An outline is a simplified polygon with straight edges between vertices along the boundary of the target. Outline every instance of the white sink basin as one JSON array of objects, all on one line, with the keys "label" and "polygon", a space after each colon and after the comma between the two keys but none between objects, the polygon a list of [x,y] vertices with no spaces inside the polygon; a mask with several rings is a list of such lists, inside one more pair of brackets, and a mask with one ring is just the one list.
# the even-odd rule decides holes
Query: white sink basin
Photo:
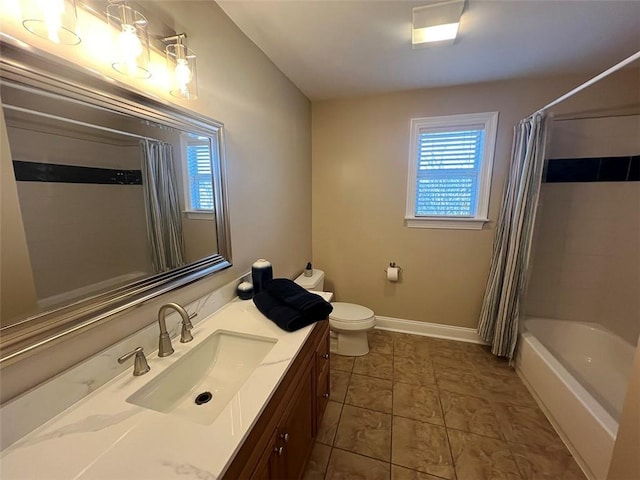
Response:
[{"label": "white sink basin", "polygon": [[160,412],[179,416],[204,425],[209,425],[213,422],[276,343],[276,339],[220,330],[214,333],[179,360],[128,398],[127,402]]}]

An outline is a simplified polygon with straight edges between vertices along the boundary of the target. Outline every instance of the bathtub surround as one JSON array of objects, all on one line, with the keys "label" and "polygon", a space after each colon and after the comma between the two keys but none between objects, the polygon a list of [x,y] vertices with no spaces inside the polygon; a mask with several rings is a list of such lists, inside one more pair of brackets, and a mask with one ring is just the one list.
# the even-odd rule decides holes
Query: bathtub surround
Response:
[{"label": "bathtub surround", "polygon": [[[221,121],[225,124],[227,166],[233,267],[157,299],[131,312],[115,316],[108,324],[85,331],[22,361],[2,369],[1,402],[5,402],[156,321],[157,311],[161,304],[171,301],[188,304],[246,273],[257,256],[255,231],[260,231],[260,252],[272,261],[276,276],[294,278],[311,257],[311,185],[310,102],[235,25],[214,2],[188,1],[152,2],[175,25],[189,31],[189,46],[198,52],[199,99],[193,102],[184,102],[152,89],[150,93]],[[5,235],[15,235],[23,229],[7,225],[13,217],[4,213],[10,202],[5,202],[5,196],[12,191],[3,184],[13,175],[4,175],[5,142],[1,142],[3,151],[2,226],[2,307],[16,284],[20,274],[31,269],[16,265],[10,268],[7,259],[14,263],[21,257]],[[14,34],[22,40],[83,65],[87,60],[75,50],[63,49],[30,34],[19,25]],[[144,91],[150,87],[138,81],[118,75],[117,80]],[[109,63],[103,72],[109,76],[116,75]]]},{"label": "bathtub surround", "polygon": [[[16,184],[26,239],[29,250],[31,269],[25,274],[33,275],[38,301],[28,313],[32,314],[65,298],[70,293],[89,285],[108,284],[131,275],[144,275],[152,270],[146,244],[140,175],[139,149],[126,144],[110,145],[95,142],[90,135],[63,136],[44,131],[27,130],[19,123],[7,120],[7,125]],[[22,318],[2,316],[2,327]]]},{"label": "bathtub surround", "polygon": [[[527,320],[517,363],[518,369],[552,422],[557,428],[591,479],[604,480],[611,461],[618,429],[626,432],[615,449],[622,452],[618,473],[630,467],[625,453],[638,428],[633,412],[621,416],[622,403],[631,375],[633,353],[640,331],[640,304],[637,293],[640,288],[640,188],[635,170],[640,147],[638,106],[640,69],[635,69],[635,92],[623,103],[586,114],[606,118],[581,118],[580,111],[555,123],[549,147],[548,180],[542,187],[534,250],[526,309],[530,315],[549,318]],[[625,405],[637,395],[631,386]],[[634,110],[623,115],[615,112],[625,107]]]},{"label": "bathtub surround", "polygon": [[[590,178],[598,178],[595,167],[603,175],[603,157],[607,156],[604,144],[629,171],[636,163],[640,150],[640,137],[636,134],[623,139],[616,137],[615,147],[610,138],[611,131],[637,132],[640,127],[640,116],[609,117],[606,122],[598,121],[596,126],[606,126],[613,130],[596,130],[591,120],[569,120],[558,122],[561,128],[551,134],[550,153],[561,158],[578,158],[587,160],[562,160],[567,163],[575,161],[578,165],[568,167],[564,174],[566,181],[578,177],[581,181],[543,183],[542,187],[537,229],[527,301],[527,313],[532,316],[562,319],[581,322],[595,322],[606,327],[631,345],[636,345],[640,332],[640,303],[637,292],[640,288],[640,183],[627,176],[630,181],[588,181],[587,174],[579,164],[591,160]],[[571,150],[567,137],[582,140]],[[550,166],[558,160],[550,159]]]}]

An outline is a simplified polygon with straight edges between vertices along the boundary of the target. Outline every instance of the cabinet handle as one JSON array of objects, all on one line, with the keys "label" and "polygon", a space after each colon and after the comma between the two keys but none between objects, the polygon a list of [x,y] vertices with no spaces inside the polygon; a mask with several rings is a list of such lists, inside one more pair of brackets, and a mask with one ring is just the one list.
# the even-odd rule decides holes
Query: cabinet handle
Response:
[{"label": "cabinet handle", "polygon": [[274,452],[277,453],[278,456],[282,456],[284,448],[285,447],[279,446],[281,447],[276,447],[274,448]]},{"label": "cabinet handle", "polygon": [[288,443],[289,435],[288,433],[282,433],[280,436],[284,443]]},{"label": "cabinet handle", "polygon": [[329,393],[323,393],[322,396],[323,398],[328,399],[330,395]]},{"label": "cabinet handle", "polygon": [[322,355],[323,360],[324,359],[327,359],[328,360],[330,356],[328,353],[326,353]]}]

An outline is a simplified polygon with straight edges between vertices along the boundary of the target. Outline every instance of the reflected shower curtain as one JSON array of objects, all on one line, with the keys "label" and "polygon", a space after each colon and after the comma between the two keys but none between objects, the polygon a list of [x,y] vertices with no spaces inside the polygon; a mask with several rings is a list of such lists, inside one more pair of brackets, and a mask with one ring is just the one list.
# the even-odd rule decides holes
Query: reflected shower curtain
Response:
[{"label": "reflected shower curtain", "polygon": [[518,325],[521,303],[525,292],[529,259],[534,223],[543,171],[546,133],[546,113],[539,112],[521,121],[514,130],[514,140],[510,173],[504,193],[501,211],[496,230],[490,272],[486,288],[477,331],[482,338],[491,344],[491,352],[496,355],[513,358],[518,336]]},{"label": "reflected shower curtain", "polygon": [[177,184],[172,153],[172,145],[163,142],[145,139],[141,141],[143,186],[147,224],[147,236],[151,251],[154,271],[158,273],[185,265],[184,243]]}]

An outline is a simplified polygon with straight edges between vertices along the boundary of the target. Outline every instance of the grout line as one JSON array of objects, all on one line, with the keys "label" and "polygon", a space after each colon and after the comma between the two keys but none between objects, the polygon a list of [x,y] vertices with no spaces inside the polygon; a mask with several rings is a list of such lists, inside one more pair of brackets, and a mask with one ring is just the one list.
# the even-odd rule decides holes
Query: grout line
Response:
[{"label": "grout line", "polygon": [[364,457],[370,459],[375,460],[379,462],[388,464],[390,467],[391,463],[392,462],[378,458],[358,452],[339,447],[333,447],[333,449],[340,450],[349,453]]}]

